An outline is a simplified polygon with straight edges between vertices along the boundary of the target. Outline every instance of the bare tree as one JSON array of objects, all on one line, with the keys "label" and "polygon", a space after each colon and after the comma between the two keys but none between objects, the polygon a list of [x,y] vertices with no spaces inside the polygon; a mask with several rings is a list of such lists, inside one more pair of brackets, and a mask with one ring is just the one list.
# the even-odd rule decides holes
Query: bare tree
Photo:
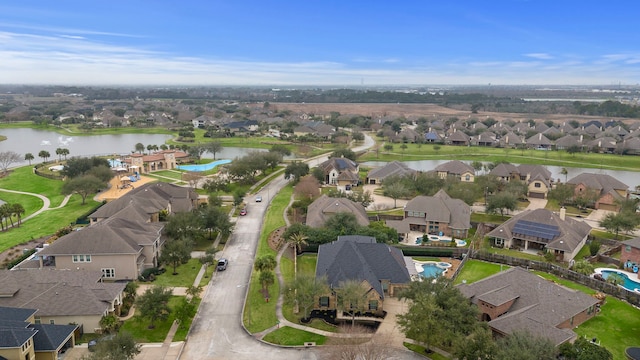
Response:
[{"label": "bare tree", "polygon": [[15,152],[11,151],[7,151],[3,152],[0,152],[0,167],[5,175],[8,171],[9,166],[14,163],[20,161],[21,159],[20,155]]},{"label": "bare tree", "polygon": [[182,174],[182,179],[188,183],[191,188],[197,189],[198,184],[199,182],[203,177],[203,176],[196,172],[186,172]]},{"label": "bare tree", "polygon": [[296,194],[302,196],[306,197],[310,199],[317,197],[320,193],[320,185],[316,178],[310,175],[302,177],[296,186],[294,190]]}]

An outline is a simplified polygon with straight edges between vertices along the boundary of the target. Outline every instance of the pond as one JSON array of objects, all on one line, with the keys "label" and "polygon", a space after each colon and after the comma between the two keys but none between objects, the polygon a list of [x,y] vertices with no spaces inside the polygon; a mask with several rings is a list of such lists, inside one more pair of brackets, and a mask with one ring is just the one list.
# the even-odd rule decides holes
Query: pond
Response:
[{"label": "pond", "polygon": [[[37,156],[40,151],[45,150],[49,152],[52,160],[57,158],[55,152],[57,148],[66,148],[71,152],[67,157],[80,156],[91,156],[126,155],[135,151],[135,144],[140,143],[146,146],[150,144],[160,146],[173,137],[171,135],[155,134],[115,134],[82,136],[64,135],[51,131],[26,128],[10,129],[0,129],[0,134],[8,138],[4,141],[0,141],[0,152],[7,151],[13,151],[19,154],[22,159],[27,152],[33,154],[35,158],[32,163],[39,163],[43,160]],[[243,156],[252,151],[266,151],[262,149],[255,149],[227,147],[216,153],[216,159],[232,159]],[[28,161],[23,161],[12,164],[12,167],[27,165]],[[213,158],[213,154],[205,153],[202,158]]]},{"label": "pond", "polygon": [[[635,188],[635,186],[640,184],[640,172],[628,171],[609,170],[590,168],[577,168],[565,167],[567,171],[566,180],[585,172],[594,173],[608,174],[629,186],[631,190]],[[439,165],[446,163],[451,160],[419,160],[417,161],[403,161],[409,168],[420,171],[427,171],[432,170]],[[565,182],[565,175],[561,175],[562,167],[556,166],[545,166],[552,174],[553,179]],[[363,166],[370,168],[384,166],[387,162],[379,161],[369,161],[361,164]],[[462,161],[470,165],[471,161]]]}]

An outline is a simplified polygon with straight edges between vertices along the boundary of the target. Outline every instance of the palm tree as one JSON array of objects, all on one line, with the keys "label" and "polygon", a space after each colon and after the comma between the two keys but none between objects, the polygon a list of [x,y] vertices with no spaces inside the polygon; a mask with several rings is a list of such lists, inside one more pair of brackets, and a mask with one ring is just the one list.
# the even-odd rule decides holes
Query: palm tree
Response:
[{"label": "palm tree", "polygon": [[293,251],[294,263],[294,280],[297,276],[297,252],[302,250],[302,245],[306,245],[308,237],[301,233],[302,232],[298,232],[290,235],[288,239],[287,238],[288,243],[292,246]]},{"label": "palm tree", "polygon": [[565,184],[567,181],[568,172],[567,169],[563,167],[560,172],[561,174],[565,176]]},{"label": "palm tree", "polygon": [[44,150],[43,150],[38,153],[39,158],[40,157],[43,158],[44,162],[46,163],[48,158],[50,157],[50,153],[48,151]]},{"label": "palm tree", "polygon": [[9,204],[5,203],[0,206],[0,226],[3,232],[7,227],[8,229],[8,225],[7,218],[11,216],[11,209]]},{"label": "palm tree", "polygon": [[30,163],[28,164],[31,165],[31,161],[34,160],[34,155],[31,153],[26,153],[24,157],[24,160],[26,160]]},{"label": "palm tree", "polygon": [[24,207],[20,204],[19,203],[15,203],[11,205],[11,210],[13,215],[17,216],[18,222],[18,226],[20,226],[21,222],[21,218],[25,211]]}]

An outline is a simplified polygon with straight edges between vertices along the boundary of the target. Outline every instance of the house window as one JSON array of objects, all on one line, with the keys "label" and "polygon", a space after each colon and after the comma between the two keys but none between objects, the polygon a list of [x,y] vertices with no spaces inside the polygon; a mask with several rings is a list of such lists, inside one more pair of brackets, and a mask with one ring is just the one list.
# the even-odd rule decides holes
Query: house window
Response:
[{"label": "house window", "polygon": [[329,305],[329,297],[325,296],[319,298],[319,306],[322,307],[328,307]]},{"label": "house window", "polygon": [[470,175],[466,175],[465,177],[465,181],[469,182],[470,180]]},{"label": "house window", "polygon": [[626,245],[625,247],[625,251],[627,252],[631,252],[631,247],[630,245]]},{"label": "house window", "polygon": [[504,239],[498,238],[495,239],[495,244],[498,246],[503,246],[504,244]]},{"label": "house window", "polygon": [[54,319],[50,319],[50,321],[49,321],[51,325],[54,325],[55,324],[55,320]]},{"label": "house window", "polygon": [[72,255],[72,259],[73,263],[78,263],[91,262],[91,255],[87,255]]},{"label": "house window", "polygon": [[35,317],[34,322],[35,320],[35,324],[41,324],[41,318],[39,317]]},{"label": "house window", "polygon": [[105,278],[115,278],[115,269],[113,268],[103,268],[102,271],[102,277]]},{"label": "house window", "polygon": [[541,187],[541,183],[537,182],[535,182],[534,185],[535,188],[539,188]]},{"label": "house window", "polygon": [[369,303],[369,310],[377,310],[378,308],[378,301],[376,300],[370,300]]}]

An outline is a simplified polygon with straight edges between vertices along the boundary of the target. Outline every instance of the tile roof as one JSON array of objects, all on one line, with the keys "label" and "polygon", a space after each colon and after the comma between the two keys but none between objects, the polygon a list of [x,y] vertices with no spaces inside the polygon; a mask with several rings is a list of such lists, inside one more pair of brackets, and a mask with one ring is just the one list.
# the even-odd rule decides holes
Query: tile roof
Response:
[{"label": "tile roof", "polygon": [[382,243],[377,243],[375,237],[352,235],[350,236],[341,236],[334,242],[320,245],[318,252],[318,259],[316,267],[316,277],[326,276],[331,287],[339,288],[340,283],[349,280],[366,280],[379,295],[384,299],[384,291],[380,280],[387,280],[393,284],[400,284],[409,283],[411,279],[401,250]]}]

